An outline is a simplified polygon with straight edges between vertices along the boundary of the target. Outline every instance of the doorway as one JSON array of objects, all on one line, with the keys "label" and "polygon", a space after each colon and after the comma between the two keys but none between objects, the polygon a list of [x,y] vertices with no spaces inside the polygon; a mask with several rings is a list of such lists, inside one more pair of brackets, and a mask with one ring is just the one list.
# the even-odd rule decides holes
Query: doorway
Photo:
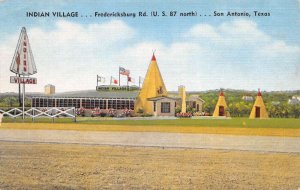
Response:
[{"label": "doorway", "polygon": [[219,106],[219,116],[225,116],[225,113],[224,106]]},{"label": "doorway", "polygon": [[260,118],[260,107],[255,107],[255,118]]}]

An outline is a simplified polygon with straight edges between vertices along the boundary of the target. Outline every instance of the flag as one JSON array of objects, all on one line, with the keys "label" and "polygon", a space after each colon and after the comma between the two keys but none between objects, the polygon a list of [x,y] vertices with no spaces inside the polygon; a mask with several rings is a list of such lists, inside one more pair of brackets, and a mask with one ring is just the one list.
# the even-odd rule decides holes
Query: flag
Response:
[{"label": "flag", "polygon": [[112,84],[118,84],[118,80],[111,76],[111,79],[110,84],[114,83]]},{"label": "flag", "polygon": [[119,68],[119,74],[129,76],[130,72],[131,71],[124,69],[126,68],[120,67]]},{"label": "flag", "polygon": [[127,80],[128,78],[128,82],[130,82],[134,83],[135,82],[134,79],[135,78],[133,78],[129,76],[128,76]]},{"label": "flag", "polygon": [[105,83],[105,78],[101,76],[97,75],[97,81],[100,82]]}]

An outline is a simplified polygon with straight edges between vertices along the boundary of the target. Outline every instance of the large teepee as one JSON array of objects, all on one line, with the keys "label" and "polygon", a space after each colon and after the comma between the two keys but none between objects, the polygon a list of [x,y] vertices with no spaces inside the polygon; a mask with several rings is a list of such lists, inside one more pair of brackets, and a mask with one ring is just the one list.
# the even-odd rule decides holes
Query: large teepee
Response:
[{"label": "large teepee", "polygon": [[141,110],[145,111],[143,112],[149,114],[153,114],[153,102],[147,100],[148,98],[152,98],[162,96],[167,96],[167,91],[164,83],[159,69],[157,64],[155,55],[153,54],[150,65],[149,65],[143,84],[135,103],[135,112],[139,112],[137,111]]},{"label": "large teepee", "polygon": [[228,112],[228,107],[226,103],[225,98],[223,91],[221,91],[219,97],[218,101],[215,108],[213,115],[213,117],[223,116],[230,117],[229,110]]},{"label": "large teepee", "polygon": [[268,118],[268,112],[267,114],[266,108],[263,101],[262,96],[260,91],[259,90],[256,98],[256,99],[249,117],[250,119],[261,118]]}]

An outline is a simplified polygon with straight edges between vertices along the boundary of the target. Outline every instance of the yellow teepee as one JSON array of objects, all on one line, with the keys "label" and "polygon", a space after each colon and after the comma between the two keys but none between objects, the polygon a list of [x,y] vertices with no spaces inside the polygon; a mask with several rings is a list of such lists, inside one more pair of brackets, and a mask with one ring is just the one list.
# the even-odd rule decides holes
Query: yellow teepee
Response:
[{"label": "yellow teepee", "polygon": [[223,116],[230,117],[229,110],[228,112],[228,107],[226,103],[223,91],[221,91],[219,97],[218,101],[215,108],[213,115],[213,117]]},{"label": "yellow teepee", "polygon": [[143,84],[138,96],[135,102],[135,112],[138,112],[141,108],[145,113],[149,114],[153,114],[153,102],[146,99],[151,98],[162,96],[167,96],[167,91],[164,83],[159,69],[156,60],[155,55],[153,54],[150,65],[149,65]]},{"label": "yellow teepee", "polygon": [[262,97],[260,90],[257,95],[256,99],[251,112],[249,117],[250,119],[261,118],[268,118],[268,114],[262,98]]}]

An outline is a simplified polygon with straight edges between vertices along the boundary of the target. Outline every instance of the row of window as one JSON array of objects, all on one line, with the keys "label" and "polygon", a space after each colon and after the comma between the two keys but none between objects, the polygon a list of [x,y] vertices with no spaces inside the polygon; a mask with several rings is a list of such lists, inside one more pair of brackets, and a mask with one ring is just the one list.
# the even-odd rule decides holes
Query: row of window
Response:
[{"label": "row of window", "polygon": [[66,99],[62,98],[55,98],[57,99],[51,98],[32,98],[32,107],[71,107],[80,108],[80,107],[88,109],[98,108],[103,109],[130,109],[134,110],[134,100],[127,100],[117,99],[113,100],[109,99],[96,99],[70,98]]}]

